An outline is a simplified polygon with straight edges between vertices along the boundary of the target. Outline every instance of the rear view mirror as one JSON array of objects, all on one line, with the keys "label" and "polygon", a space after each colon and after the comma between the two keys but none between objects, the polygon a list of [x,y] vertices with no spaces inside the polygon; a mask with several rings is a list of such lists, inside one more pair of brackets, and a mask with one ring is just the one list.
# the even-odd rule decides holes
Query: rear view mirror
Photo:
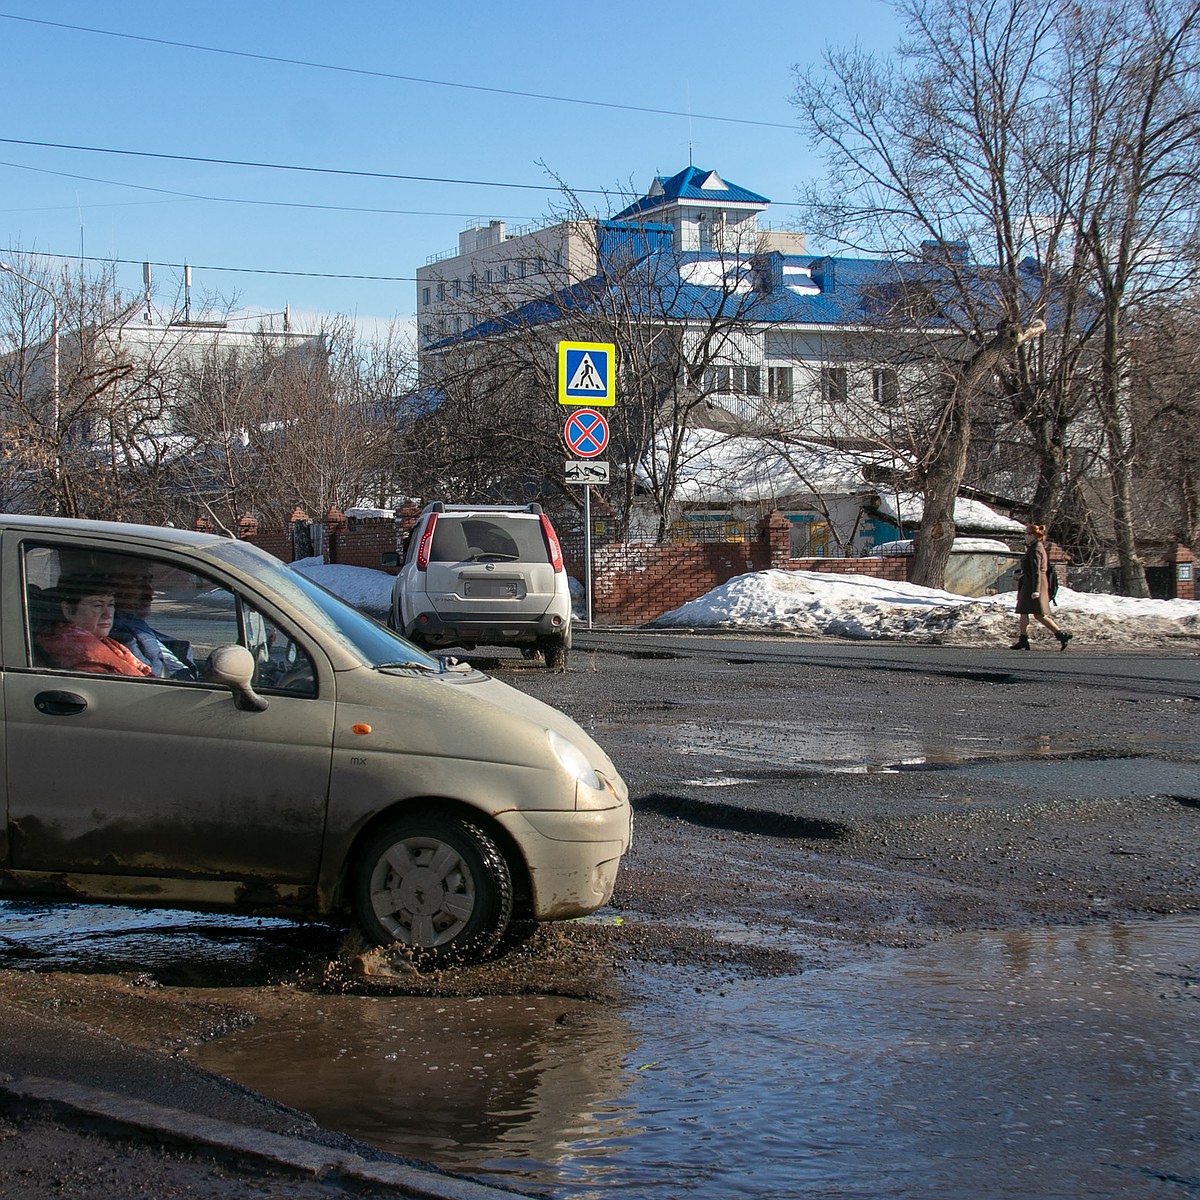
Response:
[{"label": "rear view mirror", "polygon": [[207,681],[228,687],[233,694],[236,707],[243,711],[264,711],[268,706],[268,701],[254,692],[251,685],[256,667],[255,659],[248,649],[240,645],[219,646],[210,654],[206,663],[205,676]]}]

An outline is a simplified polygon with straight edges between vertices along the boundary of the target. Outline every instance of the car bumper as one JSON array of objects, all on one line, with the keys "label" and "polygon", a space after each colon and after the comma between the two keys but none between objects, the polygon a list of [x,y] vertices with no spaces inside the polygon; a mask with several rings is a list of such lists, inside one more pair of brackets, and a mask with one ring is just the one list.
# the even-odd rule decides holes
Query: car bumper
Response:
[{"label": "car bumper", "polygon": [[418,615],[408,629],[407,636],[445,645],[468,643],[496,644],[531,643],[546,637],[561,637],[569,631],[570,620],[560,614],[547,613],[534,617],[524,615],[515,616],[501,612],[439,613],[424,612]]},{"label": "car bumper", "polygon": [[614,889],[620,859],[629,847],[631,834],[631,809],[627,802],[613,808],[594,812],[508,812],[499,819],[522,850],[530,875],[532,910],[530,914],[536,920],[563,919],[587,915],[608,902]]}]

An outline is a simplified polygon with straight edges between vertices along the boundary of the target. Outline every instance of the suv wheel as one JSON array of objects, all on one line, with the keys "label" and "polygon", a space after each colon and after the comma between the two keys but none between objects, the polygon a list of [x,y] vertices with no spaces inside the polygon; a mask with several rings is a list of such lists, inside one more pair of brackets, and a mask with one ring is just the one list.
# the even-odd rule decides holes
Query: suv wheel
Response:
[{"label": "suv wheel", "polygon": [[547,667],[553,672],[558,673],[565,672],[567,668],[568,646],[565,638],[547,638],[539,640],[539,647],[544,655]]},{"label": "suv wheel", "polygon": [[419,962],[439,964],[476,961],[488,954],[499,942],[509,926],[513,904],[513,888],[510,869],[494,842],[477,827],[463,820],[419,814],[398,819],[382,829],[363,847],[352,882],[355,913],[366,937],[382,946],[397,942],[413,949]]}]

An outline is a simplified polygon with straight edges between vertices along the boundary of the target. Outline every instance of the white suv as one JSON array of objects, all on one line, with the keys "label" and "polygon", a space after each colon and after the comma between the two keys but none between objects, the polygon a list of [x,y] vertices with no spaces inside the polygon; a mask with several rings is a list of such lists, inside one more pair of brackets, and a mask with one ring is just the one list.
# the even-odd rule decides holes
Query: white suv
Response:
[{"label": "white suv", "polygon": [[431,648],[458,646],[471,650],[478,644],[519,646],[528,658],[541,651],[550,670],[564,671],[571,642],[571,599],[560,545],[551,523],[539,506],[455,505],[434,502],[425,508],[409,534],[393,591],[389,625],[420,646]]}]

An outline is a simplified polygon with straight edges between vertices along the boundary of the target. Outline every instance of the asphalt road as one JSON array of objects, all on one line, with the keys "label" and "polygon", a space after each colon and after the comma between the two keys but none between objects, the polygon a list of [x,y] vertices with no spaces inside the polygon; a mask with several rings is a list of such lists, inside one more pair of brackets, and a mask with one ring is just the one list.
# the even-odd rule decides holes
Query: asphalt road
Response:
[{"label": "asphalt road", "polygon": [[[606,747],[631,785],[636,839],[620,875],[612,910],[622,921],[548,928],[503,960],[436,979],[388,981],[387,988],[464,997],[510,990],[578,995],[602,1003],[619,997],[639,959],[690,964],[699,973],[807,971],[880,946],[921,944],[953,929],[1104,920],[1200,911],[1200,655],[1184,645],[1177,654],[1042,652],[638,631],[579,631],[567,674],[555,674],[510,653],[467,655],[501,679],[568,712]],[[39,976],[34,987],[3,970],[7,1018],[0,1028],[0,1180],[7,1196],[324,1195],[376,1186],[381,1194],[409,1194],[351,1145],[288,1111],[150,1052],[140,1011],[152,989],[115,985],[115,999],[83,1000],[78,976]],[[237,1144],[238,1130],[293,1139],[295,1152],[325,1166],[285,1168]],[[97,1092],[184,1119],[161,1136],[141,1131],[127,1109],[104,1110]],[[226,1124],[233,1143],[189,1144],[188,1114]],[[219,1034],[205,1014],[184,1013],[170,1023],[173,1039]],[[137,1049],[101,1035],[120,1006],[119,1026],[144,1029]],[[769,927],[777,934],[771,947],[740,933]],[[37,1079],[58,1085],[57,1099],[38,1098]]]}]

